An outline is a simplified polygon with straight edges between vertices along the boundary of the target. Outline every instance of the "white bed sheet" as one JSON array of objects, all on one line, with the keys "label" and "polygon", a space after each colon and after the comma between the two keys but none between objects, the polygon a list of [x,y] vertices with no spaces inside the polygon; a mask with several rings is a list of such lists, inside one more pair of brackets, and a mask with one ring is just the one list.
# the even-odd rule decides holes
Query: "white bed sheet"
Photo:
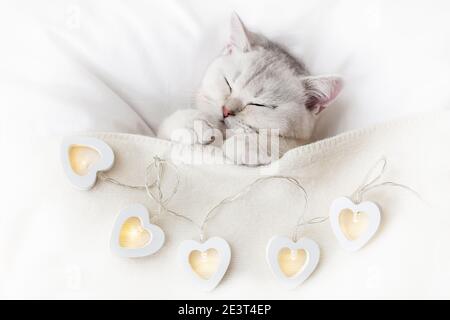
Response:
[{"label": "white bed sheet", "polygon": [[450,4],[446,1],[399,1],[377,0],[365,2],[355,0],[285,1],[278,0],[228,1],[173,0],[159,1],[142,1],[98,0],[94,1],[54,0],[29,1],[3,0],[0,4],[0,54],[1,127],[3,138],[11,132],[22,132],[24,136],[89,130],[152,134],[162,119],[177,109],[189,107],[191,98],[207,65],[225,44],[228,32],[228,19],[233,10],[237,11],[250,29],[259,31],[289,47],[294,54],[303,58],[314,73],[341,73],[347,81],[341,98],[323,116],[317,132],[317,139],[415,112],[444,108],[450,106],[450,19]]}]

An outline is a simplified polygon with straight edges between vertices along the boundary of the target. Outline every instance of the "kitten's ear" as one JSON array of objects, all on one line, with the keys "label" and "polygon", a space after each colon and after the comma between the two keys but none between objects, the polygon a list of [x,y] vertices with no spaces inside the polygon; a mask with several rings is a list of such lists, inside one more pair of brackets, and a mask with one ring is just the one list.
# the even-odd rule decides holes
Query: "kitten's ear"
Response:
[{"label": "kitten's ear", "polygon": [[307,101],[306,99],[305,107],[316,115],[320,113],[329,105],[334,101],[339,94],[342,89],[343,85],[343,78],[336,76],[320,76],[316,77],[308,77],[303,79],[303,84],[306,91]]},{"label": "kitten's ear", "polygon": [[238,15],[234,12],[231,17],[231,22],[230,20],[231,28],[230,42],[231,50],[235,48],[243,52],[247,52],[251,50],[250,35],[249,31],[248,31]]}]

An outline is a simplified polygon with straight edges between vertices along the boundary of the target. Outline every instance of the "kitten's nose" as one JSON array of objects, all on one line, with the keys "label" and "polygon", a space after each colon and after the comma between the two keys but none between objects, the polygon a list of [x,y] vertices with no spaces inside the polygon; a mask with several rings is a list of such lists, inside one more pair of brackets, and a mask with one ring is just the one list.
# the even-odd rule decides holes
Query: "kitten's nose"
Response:
[{"label": "kitten's nose", "polygon": [[234,114],[233,112],[229,110],[226,106],[224,106],[222,107],[223,117],[226,118],[229,116],[233,116]]}]

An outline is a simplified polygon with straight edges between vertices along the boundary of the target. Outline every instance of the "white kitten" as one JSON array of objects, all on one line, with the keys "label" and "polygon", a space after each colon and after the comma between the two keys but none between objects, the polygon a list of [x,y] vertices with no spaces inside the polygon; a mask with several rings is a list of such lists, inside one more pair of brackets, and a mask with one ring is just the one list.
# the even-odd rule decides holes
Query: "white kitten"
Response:
[{"label": "white kitten", "polygon": [[[176,112],[164,121],[158,131],[158,137],[185,143],[193,143],[207,144],[213,142],[217,145],[222,145],[225,155],[237,164],[256,165],[265,164],[282,155],[288,150],[308,142],[312,135],[318,116],[338,95],[342,87],[342,79],[335,76],[310,76],[304,65],[290,55],[286,51],[263,36],[248,31],[237,15],[233,14],[231,21],[231,39],[224,53],[213,61],[207,70],[195,99],[195,109],[181,110]],[[266,143],[255,146],[249,143],[251,137],[262,138],[261,134],[269,136],[269,143],[274,136],[279,139],[279,151],[268,148]]]}]

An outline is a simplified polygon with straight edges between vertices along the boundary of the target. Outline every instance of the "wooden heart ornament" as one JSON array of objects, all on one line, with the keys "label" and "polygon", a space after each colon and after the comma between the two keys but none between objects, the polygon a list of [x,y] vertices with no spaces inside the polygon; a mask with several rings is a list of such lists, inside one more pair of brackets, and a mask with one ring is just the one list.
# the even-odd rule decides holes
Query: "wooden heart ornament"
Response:
[{"label": "wooden heart ornament", "polygon": [[61,149],[61,157],[64,170],[70,182],[76,187],[82,190],[89,190],[95,185],[98,172],[110,170],[114,163],[114,154],[110,146],[101,140],[90,137],[69,137],[63,141]]},{"label": "wooden heart ornament", "polygon": [[150,223],[149,218],[149,214],[146,208],[140,204],[135,204],[121,211],[116,220],[111,237],[110,246],[112,251],[116,254],[122,257],[133,258],[148,256],[154,254],[164,245],[165,237],[163,230],[156,225]]},{"label": "wooden heart ornament", "polygon": [[332,229],[341,246],[350,251],[356,251],[363,247],[375,234],[380,224],[381,216],[379,207],[375,203],[367,201],[357,204],[345,197],[342,197],[334,200],[330,208],[330,221]]},{"label": "wooden heart ornament", "polygon": [[179,255],[181,264],[183,268],[195,285],[205,291],[209,291],[215,288],[220,283],[228,268],[231,257],[231,250],[229,245],[224,239],[217,237],[213,237],[202,243],[192,240],[187,240],[182,243],[179,248]]},{"label": "wooden heart ornament", "polygon": [[279,282],[283,284],[286,288],[293,289],[302,283],[313,273],[317,266],[320,258],[320,249],[316,242],[307,238],[303,238],[295,242],[288,238],[283,236],[274,236],[269,242],[266,249],[266,258],[272,272]]}]

